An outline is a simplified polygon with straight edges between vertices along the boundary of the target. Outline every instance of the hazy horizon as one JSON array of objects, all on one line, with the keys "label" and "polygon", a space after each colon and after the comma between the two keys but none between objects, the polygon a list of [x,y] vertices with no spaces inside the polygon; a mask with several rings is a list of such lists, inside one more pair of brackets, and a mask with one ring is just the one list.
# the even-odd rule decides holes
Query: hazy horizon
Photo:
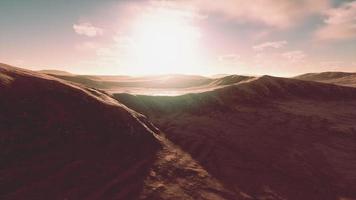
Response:
[{"label": "hazy horizon", "polygon": [[58,71],[67,72],[74,75],[101,76],[121,76],[140,77],[160,76],[172,76],[176,75],[195,76],[201,76],[205,77],[212,78],[216,76],[228,76],[232,75],[251,76],[262,76],[266,75],[269,76],[284,77],[288,78],[289,77],[294,77],[300,75],[311,73],[315,73],[332,72],[339,72],[352,73],[356,73],[356,70],[352,71],[353,70],[347,71],[336,71],[338,70],[332,71],[311,71],[303,73],[299,73],[291,75],[283,76],[284,75],[264,74],[239,74],[235,73],[227,74],[223,73],[213,74],[204,75],[200,74],[178,73],[174,73],[154,74],[145,74],[141,75],[129,74],[108,74],[102,73],[104,74],[95,73],[97,74],[80,73],[75,73],[70,71],[53,68],[51,69],[44,68],[36,71]]}]

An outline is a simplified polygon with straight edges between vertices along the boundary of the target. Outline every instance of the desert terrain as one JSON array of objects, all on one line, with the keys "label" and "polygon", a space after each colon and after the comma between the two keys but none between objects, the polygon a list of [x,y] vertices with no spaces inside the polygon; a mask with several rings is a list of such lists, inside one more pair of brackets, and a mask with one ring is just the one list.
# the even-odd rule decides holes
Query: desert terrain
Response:
[{"label": "desert terrain", "polygon": [[197,76],[176,75],[147,77],[107,76],[89,76],[49,71],[36,72],[0,64],[0,130],[1,136],[0,173],[0,199],[209,199],[304,200],[343,200],[356,198],[356,92],[354,75],[332,72],[325,74],[308,74],[290,78],[283,78],[268,76],[249,76],[229,75],[216,78]]}]

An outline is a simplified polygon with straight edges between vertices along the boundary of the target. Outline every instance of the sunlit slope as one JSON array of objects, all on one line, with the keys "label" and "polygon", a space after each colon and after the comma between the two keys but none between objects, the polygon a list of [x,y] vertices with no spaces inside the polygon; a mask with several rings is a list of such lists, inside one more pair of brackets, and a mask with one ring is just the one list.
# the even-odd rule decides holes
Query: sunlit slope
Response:
[{"label": "sunlit slope", "polygon": [[306,199],[320,200],[339,199],[343,197],[356,197],[356,161],[356,89],[328,84],[264,76],[254,80],[212,91],[198,94],[191,94],[174,97],[162,97],[122,94],[114,95],[117,99],[134,109],[146,114],[158,127],[166,133],[168,138],[190,154],[210,173],[231,188],[240,188],[254,198],[287,199],[295,200]]},{"label": "sunlit slope", "polygon": [[40,70],[37,72],[50,75],[55,75],[70,76],[74,76],[74,74],[64,71],[60,70]]},{"label": "sunlit slope", "polygon": [[[199,92],[206,91],[248,80],[254,78],[247,76],[231,75],[219,78],[210,78],[202,76],[192,75],[178,75],[180,74],[167,75],[147,76],[141,77],[119,76],[73,75],[67,75],[51,73],[48,74],[58,78],[89,87],[100,89],[112,93],[122,93],[126,92],[138,94],[144,94],[149,93],[156,94],[165,93],[169,94],[170,90],[178,94],[182,94],[192,92]],[[151,90],[153,92],[147,92]]]}]

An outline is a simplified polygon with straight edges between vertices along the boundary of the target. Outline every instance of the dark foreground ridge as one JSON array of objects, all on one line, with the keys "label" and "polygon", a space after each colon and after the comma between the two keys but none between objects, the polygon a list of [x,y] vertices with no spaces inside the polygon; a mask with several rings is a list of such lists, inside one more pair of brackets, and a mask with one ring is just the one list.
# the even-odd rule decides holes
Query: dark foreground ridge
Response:
[{"label": "dark foreground ridge", "polygon": [[4,65],[0,67],[0,131],[1,135],[0,156],[0,195],[1,199],[55,199],[63,199],[67,197],[71,199],[81,199],[95,196],[97,192],[107,187],[114,187],[117,189],[102,194],[103,198],[117,195],[129,198],[133,198],[142,190],[144,178],[148,172],[149,167],[154,160],[154,153],[162,147],[148,128],[143,126],[140,121],[141,115],[125,107],[105,94],[93,90],[81,88],[58,80],[48,76]]}]

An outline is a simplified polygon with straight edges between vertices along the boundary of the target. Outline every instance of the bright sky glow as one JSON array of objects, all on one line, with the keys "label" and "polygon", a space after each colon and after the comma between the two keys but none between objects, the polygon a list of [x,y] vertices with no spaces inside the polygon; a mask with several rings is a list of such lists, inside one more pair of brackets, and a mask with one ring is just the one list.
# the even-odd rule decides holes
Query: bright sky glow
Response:
[{"label": "bright sky glow", "polygon": [[154,11],[144,14],[133,23],[133,30],[131,38],[133,42],[128,49],[129,55],[127,61],[127,65],[132,67],[138,71],[138,74],[156,74],[179,73],[185,73],[191,69],[194,69],[196,73],[199,73],[200,63],[200,59],[202,59],[199,54],[201,52],[199,44],[199,40],[200,34],[198,29],[192,25],[190,19],[181,13],[167,9],[160,8]]},{"label": "bright sky glow", "polygon": [[356,71],[356,0],[260,0],[253,1],[237,0],[221,0],[217,1],[195,0],[102,0],[73,0],[69,2],[49,0],[17,1],[13,0],[0,0],[0,62],[36,70],[45,69],[55,69],[81,74],[125,74],[129,75],[170,74],[178,73],[207,75],[218,74],[236,74],[290,76],[310,72],[333,71]]}]

